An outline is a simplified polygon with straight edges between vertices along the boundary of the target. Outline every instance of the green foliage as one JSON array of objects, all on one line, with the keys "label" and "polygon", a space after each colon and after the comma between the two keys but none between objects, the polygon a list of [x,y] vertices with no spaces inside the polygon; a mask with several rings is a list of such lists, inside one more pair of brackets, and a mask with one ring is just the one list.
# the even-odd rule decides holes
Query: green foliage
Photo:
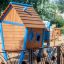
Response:
[{"label": "green foliage", "polygon": [[61,16],[57,15],[55,18],[55,23],[57,26],[58,27],[62,27],[64,24],[64,20]]},{"label": "green foliage", "polygon": [[0,13],[1,15],[1,11],[5,9],[8,4],[9,0],[0,0]]},{"label": "green foliage", "polygon": [[61,29],[61,33],[64,34],[64,27],[62,28]]},{"label": "green foliage", "polygon": [[40,2],[37,7],[37,11],[42,19],[45,20],[47,20],[51,22],[52,24],[56,24],[57,26],[58,27],[62,27],[64,24],[64,20],[59,14],[58,16],[59,10],[59,9],[57,5],[58,4],[52,3],[50,3],[49,0],[41,0],[41,4]]},{"label": "green foliage", "polygon": [[54,19],[55,13],[56,15],[57,6],[48,2],[48,0],[44,3],[40,3],[42,4],[36,7],[38,7],[38,13],[42,16],[40,17],[44,20],[49,20],[49,21],[53,19]]},{"label": "green foliage", "polygon": [[58,7],[61,12],[64,12],[64,0],[58,0],[57,5],[58,3]]}]

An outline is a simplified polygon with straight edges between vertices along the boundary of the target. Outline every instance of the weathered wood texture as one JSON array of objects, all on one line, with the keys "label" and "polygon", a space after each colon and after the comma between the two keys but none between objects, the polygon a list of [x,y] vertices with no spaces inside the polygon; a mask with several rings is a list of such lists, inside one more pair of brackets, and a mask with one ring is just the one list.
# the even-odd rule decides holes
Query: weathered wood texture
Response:
[{"label": "weathered wood texture", "polygon": [[[24,34],[25,30],[25,27],[23,26],[19,26],[8,24],[2,23],[3,29],[4,41],[5,45],[5,49],[8,50],[12,51],[21,50],[23,46],[24,40],[24,36],[25,32]],[[8,13],[4,19],[5,20],[13,22],[14,21],[19,23],[23,23],[14,9],[12,8]]]},{"label": "weathered wood texture", "polygon": [[61,30],[59,28],[55,28],[52,33],[51,41],[52,40],[53,40],[57,38],[58,40],[60,35],[61,37]]},{"label": "weathered wood texture", "polygon": [[[23,46],[23,44],[24,42],[23,42],[24,41],[24,29],[23,29],[24,27],[20,27],[20,26],[14,26],[14,25],[6,25],[6,24],[2,24],[3,26],[4,43],[5,43],[5,48],[6,50],[10,50],[11,51],[11,50],[21,50]],[[8,26],[10,26],[8,27]],[[10,27],[10,28],[9,28]],[[5,30],[6,29],[6,30]]]},{"label": "weathered wood texture", "polygon": [[[27,45],[27,49],[34,48],[38,48],[42,47],[42,29],[34,29],[36,28],[32,29],[34,33],[32,34],[34,34],[33,39],[31,42],[28,38]],[[40,42],[37,41],[37,39],[36,34],[39,33],[40,33]],[[29,34],[31,32],[29,28]],[[28,37],[29,39],[29,36]]]},{"label": "weathered wood texture", "polygon": [[[25,11],[23,10],[24,8],[24,6],[12,4],[11,4],[9,5],[8,6],[3,15],[3,16],[0,17],[3,17],[4,15],[3,21],[4,20],[11,21],[12,22],[16,22],[22,24],[24,24],[24,26],[22,27],[9,24],[3,24],[5,23],[2,24],[3,26],[4,39],[5,45],[6,50],[11,50],[9,51],[14,50],[20,49],[18,50],[22,49],[24,38],[25,31],[25,27],[28,27],[29,29],[29,34],[30,32],[30,28],[33,28],[34,36],[34,38],[31,44],[29,40],[27,43],[28,44],[27,48],[33,47],[32,48],[36,47],[35,48],[43,46],[42,45],[42,28],[46,27],[44,25],[44,24],[38,15],[33,8],[34,7],[27,7],[29,8]],[[41,36],[40,35],[41,39],[41,41],[38,45],[38,42],[36,40],[36,33],[39,32]]]},{"label": "weathered wood texture", "polygon": [[[14,22],[24,23],[25,27],[30,27],[30,28],[44,28],[45,26],[41,19],[39,16],[36,12],[33,7],[28,7],[28,9],[26,11],[24,11],[24,8],[25,6],[21,6],[21,5],[15,5],[15,4],[12,4],[8,6],[4,13],[1,17],[0,19],[3,18],[4,15],[7,13],[7,11],[9,11],[9,8],[11,8],[10,12],[8,14],[6,19],[10,19],[10,21],[16,20]],[[20,17],[21,20],[22,20],[22,22],[21,21],[18,21],[19,18],[18,18],[18,16]],[[15,12],[12,14],[12,12]],[[8,10],[7,10],[8,9]],[[16,14],[17,14],[17,15]],[[8,16],[9,15],[9,16]],[[6,16],[5,17],[6,17]],[[12,19],[11,19],[12,18]]]},{"label": "weathered wood texture", "polygon": [[34,7],[28,7],[27,11],[22,10],[24,9],[24,6],[16,5],[12,5],[15,10],[16,10],[19,15],[21,19],[25,25],[27,27],[40,28],[44,28],[44,25],[42,21],[38,15],[33,8]]}]

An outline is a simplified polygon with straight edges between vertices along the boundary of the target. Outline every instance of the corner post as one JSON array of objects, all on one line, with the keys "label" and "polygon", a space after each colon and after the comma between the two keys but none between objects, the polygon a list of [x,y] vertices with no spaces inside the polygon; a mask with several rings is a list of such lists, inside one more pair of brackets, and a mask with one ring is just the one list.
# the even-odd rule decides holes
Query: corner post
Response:
[{"label": "corner post", "polygon": [[7,54],[5,50],[4,39],[3,30],[2,25],[2,21],[1,24],[1,34],[2,46],[3,56],[6,61],[8,60],[8,58]]},{"label": "corner post", "polygon": [[60,46],[57,46],[57,64],[60,64]]},{"label": "corner post", "polygon": [[[27,39],[28,35],[28,28],[25,28],[25,32],[24,39],[23,50],[26,50]],[[21,63],[22,64],[23,58],[24,60],[24,55],[25,55],[24,51],[21,51],[20,53],[19,64]]]},{"label": "corner post", "polygon": [[42,36],[42,48],[44,48],[44,43],[45,33],[45,29],[43,29],[42,33],[43,31]]}]

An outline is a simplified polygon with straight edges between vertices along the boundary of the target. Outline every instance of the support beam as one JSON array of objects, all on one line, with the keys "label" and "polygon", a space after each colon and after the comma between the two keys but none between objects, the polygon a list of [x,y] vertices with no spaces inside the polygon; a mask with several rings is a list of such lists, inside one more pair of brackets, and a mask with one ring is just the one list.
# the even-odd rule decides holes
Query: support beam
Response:
[{"label": "support beam", "polygon": [[45,34],[45,30],[43,28],[42,33],[43,31],[42,36],[42,48],[44,48],[44,42]]},{"label": "support beam", "polygon": [[3,33],[2,22],[1,25],[1,34],[2,46],[2,52],[4,52],[6,53],[3,53],[3,56],[6,61],[8,60],[8,57],[6,51],[5,50],[4,39]]},{"label": "support beam", "polygon": [[48,32],[48,39],[47,46],[50,47],[50,29]]},{"label": "support beam", "polygon": [[1,22],[6,24],[10,24],[20,26],[24,26],[24,24],[21,24],[17,22],[10,21],[2,20],[4,21],[0,21]]},{"label": "support beam", "polygon": [[22,5],[23,6],[32,7],[34,5],[28,4],[26,4],[14,2],[10,2],[10,4]]},{"label": "support beam", "polygon": [[60,46],[57,46],[57,64],[60,64]]},{"label": "support beam", "polygon": [[[28,35],[28,28],[26,28],[25,31],[24,39],[23,50],[26,50],[27,39]],[[24,59],[25,53],[21,51],[19,60],[19,64],[21,63],[22,64],[22,62]]]}]

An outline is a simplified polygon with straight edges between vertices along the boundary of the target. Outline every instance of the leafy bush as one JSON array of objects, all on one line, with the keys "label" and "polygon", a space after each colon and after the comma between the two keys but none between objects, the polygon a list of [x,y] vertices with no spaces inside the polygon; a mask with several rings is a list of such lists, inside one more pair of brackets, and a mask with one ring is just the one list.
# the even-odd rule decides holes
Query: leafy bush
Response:
[{"label": "leafy bush", "polygon": [[64,29],[61,29],[61,33],[64,34]]}]

